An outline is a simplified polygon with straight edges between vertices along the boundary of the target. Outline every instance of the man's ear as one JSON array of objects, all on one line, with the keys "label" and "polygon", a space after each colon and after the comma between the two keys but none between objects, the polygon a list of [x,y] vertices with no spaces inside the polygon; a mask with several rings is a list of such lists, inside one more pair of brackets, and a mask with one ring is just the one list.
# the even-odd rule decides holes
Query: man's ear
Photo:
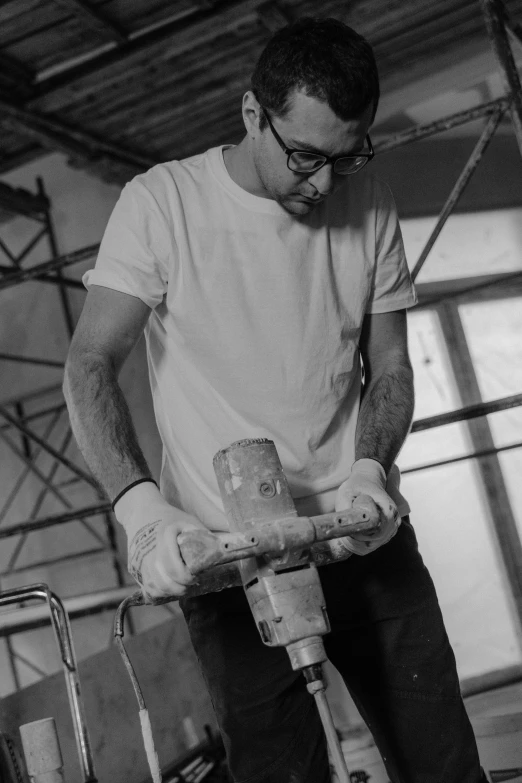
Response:
[{"label": "man's ear", "polygon": [[260,132],[259,125],[262,110],[260,105],[252,91],[248,91],[244,94],[243,99],[242,110],[243,118],[247,133],[252,138],[256,138]]}]

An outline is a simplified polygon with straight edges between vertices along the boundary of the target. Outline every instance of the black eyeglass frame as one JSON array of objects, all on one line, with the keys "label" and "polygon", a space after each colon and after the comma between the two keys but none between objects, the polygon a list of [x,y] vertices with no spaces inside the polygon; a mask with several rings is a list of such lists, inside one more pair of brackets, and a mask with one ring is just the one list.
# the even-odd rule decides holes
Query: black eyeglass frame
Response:
[{"label": "black eyeglass frame", "polygon": [[[372,160],[375,154],[368,132],[365,139],[369,151],[366,153],[363,152],[352,155],[332,156],[328,156],[318,153],[314,153],[309,150],[303,150],[287,147],[284,142],[275,129],[268,113],[265,108],[260,106],[267,120],[272,133],[274,137],[283,151],[287,156],[287,167],[294,173],[309,175],[314,174],[326,165],[331,162],[333,166],[333,171],[343,176],[358,173],[368,162]],[[290,165],[290,157],[295,153],[312,155],[316,154],[318,158],[324,158],[323,162],[316,168],[309,172],[292,169]],[[353,171],[349,172],[336,172],[335,165],[338,160],[348,159],[361,158],[366,159],[364,164]]]}]

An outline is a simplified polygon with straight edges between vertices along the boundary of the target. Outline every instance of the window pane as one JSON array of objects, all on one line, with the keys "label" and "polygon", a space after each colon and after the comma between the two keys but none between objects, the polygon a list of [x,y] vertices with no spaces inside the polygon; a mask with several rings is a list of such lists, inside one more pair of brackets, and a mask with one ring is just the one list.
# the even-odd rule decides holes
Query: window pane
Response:
[{"label": "window pane", "polygon": [[[471,453],[472,449],[464,422],[413,434],[408,439],[398,459],[403,475],[402,489],[412,508],[412,522],[416,530],[421,552],[434,580],[449,635],[455,651],[460,678],[466,678],[519,663],[522,657],[516,633],[514,608],[491,530],[492,526],[479,475],[473,460],[407,473],[408,468],[453,456]],[[415,372],[416,402],[415,419],[438,414],[462,406],[450,367],[436,316],[430,311],[413,311],[409,317],[410,353]]]},{"label": "window pane", "polygon": [[[493,302],[483,302],[459,307],[482,396],[485,401],[522,393],[522,297]],[[498,454],[511,505],[522,538],[522,446]],[[499,447],[522,442],[522,407],[516,407],[488,416],[495,446]]]},{"label": "window pane", "polygon": [[[422,282],[522,270],[522,259],[520,251],[522,218],[522,207],[487,212],[451,215],[445,225],[419,275],[418,281]],[[436,222],[436,217],[401,220],[401,225],[409,266],[413,268]]]},{"label": "window pane", "polygon": [[[409,349],[415,376],[415,406],[414,421],[453,410],[460,405],[456,388],[449,366],[437,317],[433,312],[420,310],[410,313],[408,319]],[[401,468],[411,467],[433,461],[469,453],[470,449],[465,427],[459,423],[411,434],[401,452],[400,459]]]}]

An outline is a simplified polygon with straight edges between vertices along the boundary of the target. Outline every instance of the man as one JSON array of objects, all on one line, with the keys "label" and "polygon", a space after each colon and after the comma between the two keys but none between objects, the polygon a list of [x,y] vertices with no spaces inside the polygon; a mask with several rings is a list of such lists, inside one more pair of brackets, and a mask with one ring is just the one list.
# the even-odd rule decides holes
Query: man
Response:
[{"label": "man", "polygon": [[[380,94],[372,47],[355,32],[336,20],[303,19],[276,34],[261,54],[242,105],[246,134],[239,146],[224,145],[190,159],[158,165],[126,186],[108,224],[95,269],[84,277],[89,292],[67,361],[65,389],[75,434],[88,464],[113,502],[115,513],[129,535],[129,570],[150,596],[182,595],[193,580],[180,555],[176,537],[183,530],[205,526],[216,531],[228,529],[212,468],[213,454],[241,438],[268,437],[274,440],[300,514],[346,509],[359,493],[370,494],[379,506],[382,524],[377,535],[346,538],[342,546],[357,556],[322,569],[321,577],[333,631],[324,639],[328,655],[342,675],[377,742],[393,783],[478,783],[482,778],[474,739],[461,699],[455,667],[432,582],[419,556],[406,502],[400,494],[394,461],[410,428],[413,409],[413,378],[407,350],[406,309],[416,303],[391,194],[365,167],[373,155],[369,132]],[[240,587],[195,599],[180,600],[218,718],[234,780],[245,783],[323,783],[330,779],[324,738],[315,706],[301,675],[291,670],[285,650],[263,646]],[[164,448],[160,491],[153,481],[138,444],[116,376],[144,327],[156,417]],[[364,368],[364,387],[361,395],[361,357]]]}]

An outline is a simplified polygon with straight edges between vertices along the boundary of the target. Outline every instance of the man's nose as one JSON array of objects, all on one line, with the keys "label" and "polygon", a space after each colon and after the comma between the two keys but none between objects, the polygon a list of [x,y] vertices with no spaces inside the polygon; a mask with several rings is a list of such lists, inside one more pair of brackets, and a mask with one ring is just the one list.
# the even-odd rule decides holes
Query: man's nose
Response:
[{"label": "man's nose", "polygon": [[327,195],[331,193],[334,187],[334,180],[333,163],[327,163],[320,169],[307,179],[321,195]]}]

